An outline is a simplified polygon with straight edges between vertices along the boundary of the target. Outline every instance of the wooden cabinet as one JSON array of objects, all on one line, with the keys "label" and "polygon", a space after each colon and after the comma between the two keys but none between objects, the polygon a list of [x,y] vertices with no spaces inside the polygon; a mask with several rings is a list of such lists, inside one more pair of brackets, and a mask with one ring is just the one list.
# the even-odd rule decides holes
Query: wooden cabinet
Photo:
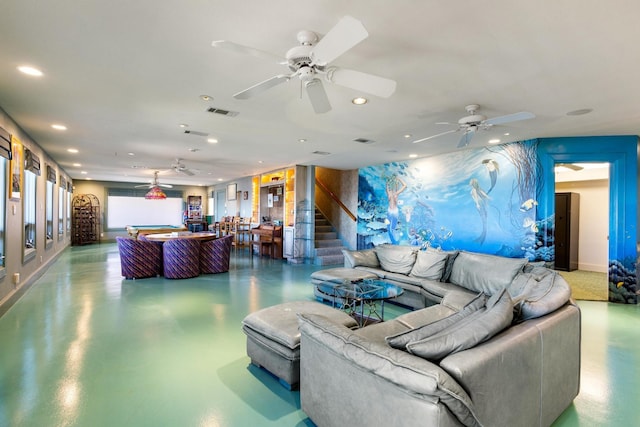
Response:
[{"label": "wooden cabinet", "polygon": [[579,194],[575,193],[555,193],[555,269],[565,271],[572,271],[578,269],[579,225]]}]

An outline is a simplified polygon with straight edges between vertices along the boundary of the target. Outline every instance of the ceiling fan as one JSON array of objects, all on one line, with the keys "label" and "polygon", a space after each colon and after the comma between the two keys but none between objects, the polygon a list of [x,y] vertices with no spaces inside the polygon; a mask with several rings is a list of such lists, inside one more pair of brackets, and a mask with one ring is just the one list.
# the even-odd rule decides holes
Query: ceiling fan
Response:
[{"label": "ceiling fan", "polygon": [[160,184],[158,178],[159,171],[154,171],[154,176],[152,181],[148,184],[137,185],[133,188],[151,188],[158,187],[171,188],[174,186],[167,184]]},{"label": "ceiling fan", "polygon": [[263,51],[224,40],[211,42],[213,47],[267,59],[282,65],[286,65],[292,73],[277,75],[237,93],[233,97],[237,99],[247,99],[265,91],[277,85],[288,81],[297,76],[305,88],[315,113],[325,113],[332,109],[320,77],[324,77],[325,81],[381,97],[386,98],[394,93],[396,86],[396,81],[357,71],[330,66],[330,63],[368,37],[368,33],[360,21],[350,16],[344,16],[321,40],[316,33],[306,30],[298,32],[297,37],[300,44],[287,51],[285,58]]},{"label": "ceiling fan", "polygon": [[172,164],[171,167],[172,168],[174,172],[181,174],[188,175],[186,176],[191,176],[195,175],[195,170],[193,169],[187,168],[187,166],[182,163],[180,158],[176,158],[176,163]]},{"label": "ceiling fan", "polygon": [[413,143],[418,143],[439,137],[448,134],[461,131],[463,134],[457,146],[459,148],[466,147],[470,142],[477,130],[487,130],[496,125],[535,118],[535,114],[528,112],[519,112],[501,116],[490,118],[478,113],[480,106],[476,104],[472,104],[464,107],[469,115],[458,120],[458,128],[413,141]]}]

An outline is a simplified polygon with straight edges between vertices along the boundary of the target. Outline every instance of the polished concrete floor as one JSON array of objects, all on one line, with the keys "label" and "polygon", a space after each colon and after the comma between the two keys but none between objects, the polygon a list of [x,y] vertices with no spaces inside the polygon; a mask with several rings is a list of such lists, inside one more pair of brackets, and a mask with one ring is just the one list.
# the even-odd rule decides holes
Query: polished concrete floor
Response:
[{"label": "polished concrete floor", "polygon": [[[271,375],[250,365],[245,352],[245,338],[239,326],[245,315],[260,308],[291,300],[314,299],[308,276],[318,267],[307,265],[288,265],[284,262],[242,255],[232,258],[232,270],[228,273],[174,281],[161,278],[126,281],[120,275],[119,257],[115,243],[69,248],[15,305],[0,318],[0,426],[176,426],[180,427],[277,426],[310,426],[314,425],[300,409],[299,393],[286,391]],[[583,349],[581,394],[553,426],[621,426],[640,425],[637,406],[640,401],[640,311],[638,306],[626,306],[597,302],[580,302],[583,315]],[[404,309],[387,304],[385,311],[391,317],[402,313]],[[349,408],[342,408],[345,412],[345,426],[348,422]]]}]

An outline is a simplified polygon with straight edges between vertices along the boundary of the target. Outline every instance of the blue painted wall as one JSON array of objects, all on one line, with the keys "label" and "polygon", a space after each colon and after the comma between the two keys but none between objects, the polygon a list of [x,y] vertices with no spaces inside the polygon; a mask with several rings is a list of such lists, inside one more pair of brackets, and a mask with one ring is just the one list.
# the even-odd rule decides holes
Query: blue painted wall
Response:
[{"label": "blue painted wall", "polygon": [[616,137],[554,138],[533,140],[492,147],[465,150],[413,161],[388,163],[359,169],[358,220],[358,249],[366,248],[385,243],[440,247],[445,250],[460,249],[512,257],[525,257],[532,261],[554,262],[554,162],[611,161],[611,204],[609,264],[610,301],[637,303],[635,271],[637,212],[637,136]]}]

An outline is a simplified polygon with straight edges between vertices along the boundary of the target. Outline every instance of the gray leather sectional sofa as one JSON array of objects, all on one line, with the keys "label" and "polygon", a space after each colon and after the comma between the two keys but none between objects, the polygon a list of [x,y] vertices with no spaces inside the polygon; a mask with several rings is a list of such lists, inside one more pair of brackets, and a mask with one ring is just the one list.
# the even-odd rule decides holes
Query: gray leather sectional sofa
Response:
[{"label": "gray leather sectional sofa", "polygon": [[406,247],[380,247],[373,250],[347,252],[345,265],[382,277],[403,287],[413,302],[423,301],[423,307],[388,321],[353,330],[319,315],[299,313],[300,337],[300,387],[302,408],[318,426],[335,426],[348,424],[354,426],[548,426],[568,407],[579,392],[580,364],[580,310],[570,299],[570,289],[562,277],[552,270],[520,260],[467,252],[443,253]]}]

